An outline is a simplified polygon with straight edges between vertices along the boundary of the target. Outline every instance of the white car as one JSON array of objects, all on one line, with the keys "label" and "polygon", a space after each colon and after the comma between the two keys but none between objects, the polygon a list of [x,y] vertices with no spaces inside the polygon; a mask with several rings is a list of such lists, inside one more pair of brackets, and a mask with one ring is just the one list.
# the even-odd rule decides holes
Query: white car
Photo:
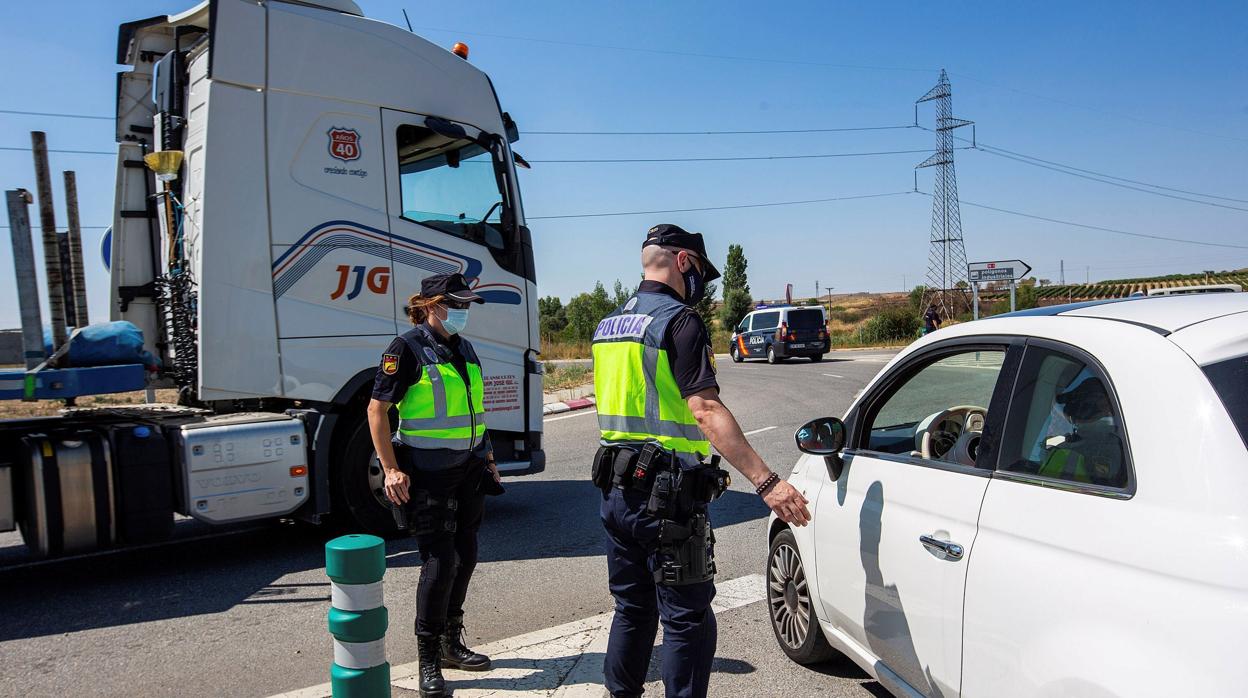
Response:
[{"label": "white car", "polygon": [[839,650],[895,694],[951,697],[1244,695],[1248,688],[1248,660],[1240,644],[1248,634],[1248,293],[1131,299],[1043,308],[950,327],[928,335],[893,359],[857,398],[845,417],[814,419],[795,434],[803,454],[789,479],[811,501],[812,524],[795,529],[772,517],[769,530],[768,595],[773,630],[782,650],[798,663],[817,663]]}]

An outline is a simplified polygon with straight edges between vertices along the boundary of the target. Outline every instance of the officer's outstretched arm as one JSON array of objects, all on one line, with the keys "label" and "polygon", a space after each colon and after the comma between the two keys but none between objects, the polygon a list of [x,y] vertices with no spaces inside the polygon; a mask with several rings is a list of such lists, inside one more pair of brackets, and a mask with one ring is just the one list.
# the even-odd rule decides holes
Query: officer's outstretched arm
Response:
[{"label": "officer's outstretched arm", "polygon": [[[757,488],[765,484],[773,473],[748,442],[734,416],[722,402],[714,389],[709,388],[687,397],[687,403],[703,433],[722,456]],[[764,501],[782,520],[794,525],[805,525],[810,519],[807,500],[785,480],[778,480],[763,492]]]}]

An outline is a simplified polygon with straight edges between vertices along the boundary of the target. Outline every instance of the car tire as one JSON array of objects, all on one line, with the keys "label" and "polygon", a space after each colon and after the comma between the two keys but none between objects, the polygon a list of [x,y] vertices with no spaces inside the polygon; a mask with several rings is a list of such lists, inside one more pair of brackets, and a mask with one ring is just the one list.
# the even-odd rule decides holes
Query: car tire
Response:
[{"label": "car tire", "polygon": [[335,475],[335,498],[358,530],[386,538],[398,535],[393,515],[380,492],[384,477],[376,458],[367,419],[362,419],[354,428],[346,442]]},{"label": "car tire", "polygon": [[767,362],[773,365],[777,363],[778,359],[775,352],[774,345],[769,345],[767,351]]},{"label": "car tire", "polygon": [[743,363],[744,357],[740,353],[739,347],[736,342],[733,342],[730,350],[730,354],[731,358],[734,363]]},{"label": "car tire", "polygon": [[824,636],[813,608],[814,598],[809,587],[796,541],[791,531],[784,529],[773,538],[769,550],[767,569],[767,598],[771,627],[781,650],[794,662],[805,665],[824,662],[836,655]]},{"label": "car tire", "polygon": [[822,361],[825,355],[822,354],[817,354],[809,357],[812,363],[817,363]]}]

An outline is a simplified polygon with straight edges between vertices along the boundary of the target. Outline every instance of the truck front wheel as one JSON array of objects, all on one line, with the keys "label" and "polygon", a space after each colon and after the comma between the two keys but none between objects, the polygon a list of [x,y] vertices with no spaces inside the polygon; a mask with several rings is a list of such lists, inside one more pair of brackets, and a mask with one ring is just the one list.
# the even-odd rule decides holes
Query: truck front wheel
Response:
[{"label": "truck front wheel", "polygon": [[336,478],[336,487],[339,498],[350,517],[361,531],[385,537],[394,535],[398,532],[384,496],[384,474],[377,458],[371,439],[368,422],[364,418],[353,430],[347,442],[337,469]]}]

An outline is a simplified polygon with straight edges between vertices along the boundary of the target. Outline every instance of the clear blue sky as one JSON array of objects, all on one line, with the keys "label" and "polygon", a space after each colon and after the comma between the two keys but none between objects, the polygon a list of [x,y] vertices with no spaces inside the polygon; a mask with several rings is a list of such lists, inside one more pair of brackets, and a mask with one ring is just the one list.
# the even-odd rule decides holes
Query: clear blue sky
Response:
[{"label": "clear blue sky", "polygon": [[[1195,192],[1248,201],[1248,41],[1248,3],[1075,2],[1031,3],[790,3],[777,10],[746,2],[521,3],[360,0],[368,16],[402,25],[405,6],[418,32],[441,44],[469,42],[472,61],[492,75],[503,105],[525,130],[717,130],[798,129],[909,124],[915,100],[934,84],[942,66],[951,72],[955,115],[976,121],[980,142],[1108,174]],[[744,245],[755,297],[780,297],[787,282],[809,296],[816,280],[839,291],[892,290],[921,281],[928,253],[930,198],[912,194],[887,198],[742,210],[532,221],[541,293],[567,298],[599,281],[636,278],[638,245],[649,225],[669,221],[706,234],[712,255],[721,263],[730,241]],[[873,157],[752,162],[619,164],[539,164],[521,176],[529,216],[701,207],[909,191],[921,153]],[[116,27],[121,22],[188,8],[192,3],[164,0],[73,1],[0,5],[0,108],[107,115],[113,111]],[[960,193],[964,200],[1097,226],[1232,245],[1248,245],[1248,212],[1159,197],[1060,174],[975,151],[956,153]],[[1133,238],[964,207],[961,215],[970,260],[1021,258],[1054,282],[1064,258],[1068,281],[1248,267],[1248,251]],[[932,133],[910,129],[809,135],[608,137],[524,135],[515,148],[529,159],[789,155],[931,148]],[[2,146],[26,146],[30,129],[46,129],[53,149],[112,149],[111,122],[0,115]],[[110,223],[114,164],[110,157],[58,154],[51,160],[59,198],[61,169],[78,171],[84,225]],[[88,230],[86,244],[93,318],[103,318],[109,294],[98,254],[99,230]],[[0,246],[0,328],[18,324],[7,234]],[[0,151],[3,189],[35,186],[28,152]],[[931,191],[931,170],[922,170],[918,188]],[[919,111],[920,124],[933,125],[931,107]],[[1242,209],[1248,203],[1202,198]]]}]

